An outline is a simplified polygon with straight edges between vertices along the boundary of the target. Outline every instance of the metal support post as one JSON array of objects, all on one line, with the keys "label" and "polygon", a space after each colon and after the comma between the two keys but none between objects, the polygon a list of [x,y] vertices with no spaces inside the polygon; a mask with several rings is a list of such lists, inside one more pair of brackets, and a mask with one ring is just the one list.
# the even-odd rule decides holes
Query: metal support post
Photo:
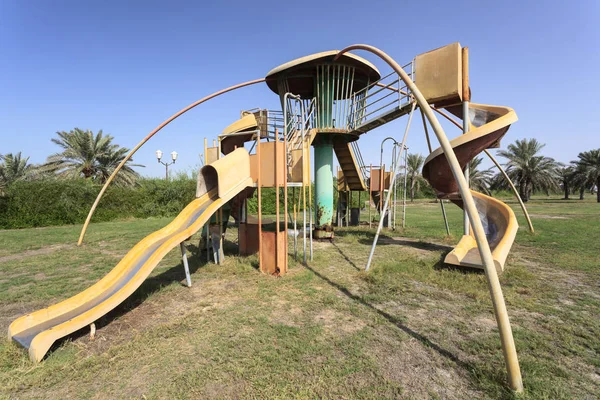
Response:
[{"label": "metal support post", "polygon": [[192,286],[190,273],[189,268],[188,261],[186,253],[186,249],[183,241],[180,244],[180,249],[181,251],[183,264],[185,273],[187,286],[190,287]]}]

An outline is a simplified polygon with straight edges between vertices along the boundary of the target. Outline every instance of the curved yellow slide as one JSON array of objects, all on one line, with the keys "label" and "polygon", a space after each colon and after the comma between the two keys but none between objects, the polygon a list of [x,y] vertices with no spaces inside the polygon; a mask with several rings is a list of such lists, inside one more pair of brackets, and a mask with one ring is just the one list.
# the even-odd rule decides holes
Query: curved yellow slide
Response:
[{"label": "curved yellow slide", "polygon": [[251,184],[249,161],[248,153],[244,149],[240,149],[202,169],[201,176],[206,192],[192,202],[167,226],[149,235],[134,246],[112,271],[91,287],[72,297],[49,307],[18,318],[9,327],[7,336],[28,349],[30,358],[34,361],[40,361],[55,341],[76,331],[92,323],[116,307],[132,294],[144,281],[167,253],[201,228],[217,210],[238,193]]},{"label": "curved yellow slide", "polygon": [[[473,158],[487,148],[498,147],[500,141],[510,127],[517,119],[516,113],[509,107],[469,103],[469,118],[472,129],[468,132],[450,141],[460,165],[464,169]],[[505,262],[518,230],[518,224],[513,211],[508,205],[499,200],[475,191],[471,191],[489,243],[497,273],[503,272]],[[442,150],[438,148],[431,153],[424,162],[423,175],[431,184],[440,198],[447,198],[462,208],[463,203],[458,192],[458,186]],[[453,251],[446,256],[445,263],[455,265],[479,268],[484,268],[473,233],[473,229],[470,229],[470,235],[464,235]],[[446,109],[463,120],[462,104],[446,107]]]}]

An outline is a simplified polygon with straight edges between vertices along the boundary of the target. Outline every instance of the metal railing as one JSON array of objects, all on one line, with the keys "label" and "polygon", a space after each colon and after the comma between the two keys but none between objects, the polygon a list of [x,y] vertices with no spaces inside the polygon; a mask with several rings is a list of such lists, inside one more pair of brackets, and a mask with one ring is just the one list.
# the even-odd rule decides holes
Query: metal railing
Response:
[{"label": "metal railing", "polygon": [[[378,118],[385,114],[405,107],[413,101],[411,91],[396,72],[392,72],[377,81],[369,84],[364,88],[352,94],[352,99],[351,108],[348,121],[348,129],[353,130],[358,128],[367,122]],[[414,62],[412,61],[402,67],[414,82]]]},{"label": "metal railing", "polygon": [[350,143],[351,147],[352,152],[353,150],[355,160],[357,164],[357,167],[362,178],[364,184],[366,185],[368,176],[367,175],[367,169],[364,162],[360,149],[358,145],[358,141],[355,141]]}]

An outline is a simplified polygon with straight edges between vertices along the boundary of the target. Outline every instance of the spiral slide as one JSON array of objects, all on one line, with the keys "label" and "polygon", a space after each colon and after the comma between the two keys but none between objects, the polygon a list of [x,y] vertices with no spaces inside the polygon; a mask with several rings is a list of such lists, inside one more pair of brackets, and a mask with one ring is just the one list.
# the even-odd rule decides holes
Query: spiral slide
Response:
[{"label": "spiral slide", "polygon": [[72,297],[49,307],[18,318],[9,327],[8,336],[28,350],[30,358],[36,362],[41,360],[55,341],[89,325],[112,310],[135,292],[167,253],[201,228],[215,212],[237,194],[253,184],[250,174],[249,156],[246,150],[238,149],[221,159],[202,168],[198,188],[198,197],[189,204],[173,221],[163,228],[149,235],[134,246],[112,271],[91,287]]},{"label": "spiral slide", "polygon": [[[463,171],[470,161],[485,149],[499,147],[500,140],[506,133],[512,123],[516,122],[517,116],[513,109],[508,107],[469,103],[469,119],[471,126],[469,132],[450,141]],[[499,273],[503,271],[506,259],[518,230],[518,224],[514,213],[510,207],[501,201],[478,192],[471,191],[484,227],[496,269]],[[442,149],[438,148],[427,157],[423,169],[423,175],[436,191],[439,198],[448,199],[462,208],[463,203],[459,193],[458,187]],[[465,267],[484,268],[473,233],[473,228],[470,234],[462,237],[456,247],[445,257],[445,263]],[[462,104],[445,108],[459,118],[463,119]]]}]

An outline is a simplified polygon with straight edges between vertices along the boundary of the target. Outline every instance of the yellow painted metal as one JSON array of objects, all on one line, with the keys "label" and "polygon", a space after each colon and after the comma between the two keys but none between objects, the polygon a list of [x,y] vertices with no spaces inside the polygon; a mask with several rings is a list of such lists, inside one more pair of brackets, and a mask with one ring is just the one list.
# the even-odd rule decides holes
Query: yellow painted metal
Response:
[{"label": "yellow painted metal", "polygon": [[[479,110],[483,110],[500,116],[498,118],[488,123],[486,123],[478,127],[471,125],[472,127],[467,134],[461,135],[450,141],[451,148],[456,148],[460,146],[466,145],[470,142],[510,125],[518,120],[516,113],[512,108],[503,106],[495,106],[482,104],[470,103],[469,105],[470,109]],[[425,160],[424,165],[433,159],[443,154],[444,152],[443,148],[439,147],[431,153],[429,155]]]},{"label": "yellow painted metal", "polygon": [[[29,356],[34,361],[40,361],[55,341],[92,323],[116,307],[134,292],[142,283],[166,254],[203,226],[215,212],[238,193],[252,184],[250,173],[248,153],[243,149],[239,149],[220,160],[203,168],[211,178],[214,171],[218,177],[205,185],[209,190],[189,204],[170,224],[145,238],[132,248],[113,270],[91,287],[72,297],[49,307],[18,318],[9,327],[7,335],[11,338],[31,328],[48,323],[62,315],[71,313],[75,315],[65,321],[41,331],[34,336],[29,346]],[[107,297],[87,310],[85,305],[93,299]],[[126,282],[113,293],[109,292],[120,279]],[[141,266],[131,275],[132,267],[142,261]],[[204,209],[191,224],[190,221],[201,209]],[[157,249],[148,254],[148,249],[158,245]]]},{"label": "yellow painted metal", "polygon": [[221,135],[225,135],[242,132],[247,130],[256,129],[258,126],[255,115],[250,113],[243,116],[238,120],[234,122],[228,126],[223,130]]},{"label": "yellow painted metal", "polygon": [[247,151],[243,148],[238,148],[231,153],[204,167],[200,171],[197,190],[197,198],[212,190],[216,187],[220,198],[232,197],[230,191],[238,189],[240,182],[245,182],[247,186],[252,186],[254,182],[252,181],[250,169],[250,157]]},{"label": "yellow painted metal", "polygon": [[[525,205],[520,196],[518,191],[510,178],[497,160],[493,156],[488,150],[484,150],[484,152],[496,166],[504,177],[511,188],[515,196],[519,203],[528,224],[530,232],[534,234],[534,228],[530,217]],[[458,128],[462,130],[462,126],[456,121],[443,111],[436,108],[432,109],[442,116],[447,120],[453,124]],[[426,130],[426,136],[430,152],[431,152],[431,146],[429,141],[429,137]],[[423,123],[425,124],[424,116],[422,113],[423,119]]]},{"label": "yellow painted metal", "polygon": [[[506,259],[513,243],[518,230],[518,223],[513,211],[508,205],[501,201],[494,198],[472,190],[470,191],[475,199],[480,214],[488,220],[488,224],[494,224],[496,231],[496,238],[490,244],[495,267],[498,273],[502,273]],[[479,268],[483,268],[483,266],[472,228],[469,235],[464,235],[456,246],[454,250],[447,255],[444,262],[448,264]]]},{"label": "yellow painted metal", "polygon": [[430,103],[435,103],[441,101],[446,101],[461,102],[463,91],[462,87],[463,67],[461,52],[461,45],[457,42],[419,55],[415,57],[415,82],[421,91],[426,100]]}]

